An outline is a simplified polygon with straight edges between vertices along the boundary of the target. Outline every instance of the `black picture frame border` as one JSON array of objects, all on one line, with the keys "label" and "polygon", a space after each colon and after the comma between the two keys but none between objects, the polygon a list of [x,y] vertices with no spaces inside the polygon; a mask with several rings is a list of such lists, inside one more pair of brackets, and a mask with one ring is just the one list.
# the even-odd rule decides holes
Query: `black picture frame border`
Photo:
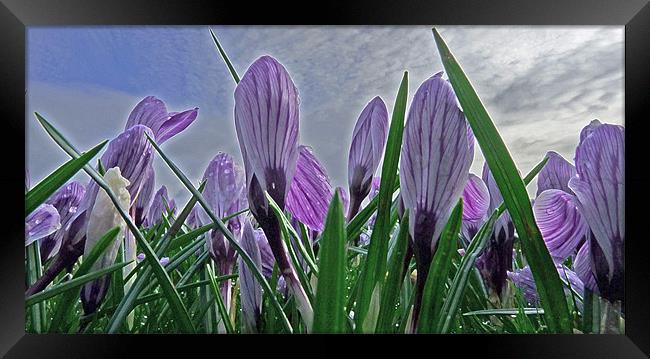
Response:
[{"label": "black picture frame border", "polygon": [[[165,1],[134,0],[130,1],[32,0],[0,0],[0,36],[3,53],[0,57],[0,97],[4,115],[4,130],[0,139],[0,151],[5,169],[0,172],[4,214],[1,228],[9,229],[0,241],[0,355],[7,353],[7,357],[104,357],[168,354],[167,348],[176,345],[198,349],[212,348],[221,356],[220,346],[234,350],[251,340],[250,336],[228,337],[228,345],[218,343],[222,337],[181,336],[87,335],[31,335],[24,332],[23,236],[18,209],[24,206],[22,187],[25,156],[19,157],[16,148],[24,150],[25,130],[25,32],[26,26],[61,25],[149,25],[242,24],[399,25],[433,24],[446,25],[625,25],[625,90],[626,162],[634,164],[646,162],[644,154],[645,119],[650,119],[647,108],[650,102],[650,6],[646,0],[620,1],[605,0],[543,1],[520,0],[480,1],[404,1],[381,4],[375,1],[296,3],[267,2],[256,5],[249,2]],[[368,355],[368,349],[392,346],[393,341],[404,342],[405,348],[458,349],[464,354],[526,358],[559,357],[583,358],[643,357],[650,352],[650,267],[646,258],[650,252],[649,239],[643,236],[644,204],[648,203],[648,194],[643,189],[650,180],[641,166],[627,165],[626,170],[626,218],[628,242],[626,249],[626,334],[621,336],[601,335],[556,335],[464,336],[392,336],[385,342],[383,336],[296,336],[307,345],[318,345],[319,354],[339,354],[337,345],[321,345],[326,341],[349,340],[355,348],[345,354],[356,351]],[[279,339],[272,336],[257,336],[257,340],[268,341],[270,345]]]}]

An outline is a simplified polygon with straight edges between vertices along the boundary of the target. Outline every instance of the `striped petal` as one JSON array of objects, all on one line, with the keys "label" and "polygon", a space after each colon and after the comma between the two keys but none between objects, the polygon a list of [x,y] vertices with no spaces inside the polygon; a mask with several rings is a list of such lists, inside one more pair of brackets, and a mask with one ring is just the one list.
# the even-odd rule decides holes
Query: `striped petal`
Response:
[{"label": "striped petal", "polygon": [[573,267],[578,277],[581,279],[585,286],[595,293],[598,293],[598,288],[596,280],[592,270],[590,248],[589,241],[586,241],[580,248],[575,258],[573,263]]},{"label": "striped petal", "polygon": [[43,238],[57,231],[61,226],[59,213],[55,207],[49,204],[42,204],[26,217],[25,224],[25,247],[35,241]]},{"label": "striped petal", "polygon": [[356,199],[362,201],[370,190],[370,182],[379,165],[384,149],[386,141],[388,128],[388,114],[386,106],[381,98],[377,96],[370,101],[362,111],[355,125],[353,132],[348,161],[348,181],[351,197],[360,197]]},{"label": "striped petal", "polygon": [[170,200],[166,186],[163,185],[155,194],[151,205],[148,213],[145,219],[145,227],[152,227],[161,222],[163,218],[163,214],[169,213],[171,210],[172,214],[176,210],[176,206],[174,200]]},{"label": "striped petal", "polygon": [[312,149],[306,146],[299,146],[299,156],[297,161],[296,170],[286,201],[286,209],[296,218],[312,230],[319,232],[323,230],[329,202],[332,197],[332,188],[327,174],[324,168],[314,155]]},{"label": "striped petal", "polygon": [[474,236],[487,215],[490,203],[490,195],[487,187],[481,178],[475,175],[470,173],[462,193],[463,201],[463,215],[462,229],[463,235],[467,241],[471,240]]},{"label": "striped petal", "polygon": [[602,251],[609,269],[608,273],[601,274],[610,279],[614,277],[616,272],[623,272],[623,251],[625,230],[624,221],[625,166],[624,161],[625,145],[624,130],[622,126],[606,124],[602,124],[592,129],[589,135],[584,137],[576,150],[576,164],[577,176],[570,180],[569,185],[578,198],[581,211],[593,234],[595,240]]},{"label": "striped petal", "polygon": [[198,114],[198,108],[187,110],[180,113],[168,113],[164,102],[153,96],[147,96],[140,102],[135,107],[129,116],[125,129],[129,129],[130,127],[140,124],[148,127],[153,131],[155,141],[160,144],[179,133],[189,126],[196,118]]},{"label": "striped petal", "polygon": [[[250,66],[235,89],[235,121],[238,138],[244,159],[246,170],[247,185],[251,191],[256,191],[252,198],[261,199],[263,202],[255,205],[268,212],[265,201],[259,194],[267,191],[282,209],[284,208],[286,195],[289,190],[294,173],[298,156],[299,104],[298,92],[288,72],[277,60],[269,56],[262,56]],[[255,214],[256,208],[251,208]],[[252,184],[254,177],[256,182]]]},{"label": "striped petal", "polygon": [[39,246],[41,257],[43,261],[57,254],[61,245],[63,238],[72,219],[74,219],[84,197],[86,191],[84,185],[77,181],[72,181],[62,187],[49,198],[46,203],[50,204],[56,208],[60,215],[61,229],[50,235],[42,239]]},{"label": "striped petal", "polygon": [[152,166],[148,171],[149,173],[145,175],[146,179],[143,184],[135,203],[135,213],[134,217],[135,223],[139,226],[143,224],[146,217],[149,211],[154,196],[155,184],[155,172]]},{"label": "striped petal", "polygon": [[412,101],[404,131],[403,146],[401,151],[400,170],[401,195],[405,205],[410,211],[410,232],[415,242],[424,242],[432,250],[436,243],[439,235],[450,214],[452,207],[460,197],[468,177],[471,151],[468,142],[467,125],[464,115],[458,107],[456,98],[449,83],[441,78],[442,73],[438,73],[423,83],[418,89]]},{"label": "striped petal", "polygon": [[545,166],[538,174],[537,187],[537,196],[544,191],[550,189],[556,189],[573,194],[573,191],[568,186],[569,179],[576,175],[576,171],[575,166],[562,157],[561,155],[553,151],[549,151],[546,156],[548,160]]},{"label": "striped petal", "polygon": [[[482,178],[488,189],[490,196],[489,214],[490,213],[499,207],[503,202],[503,198],[486,161],[483,167]],[[510,239],[514,237],[514,227],[508,211],[506,210],[500,216],[494,226],[494,231],[497,235],[507,239]]]},{"label": "striped petal", "polygon": [[[522,269],[512,272],[508,272],[508,278],[521,290],[525,300],[530,305],[536,306],[540,305],[538,293],[536,289],[536,285],[530,267],[527,266]],[[584,285],[578,275],[565,266],[561,265],[556,265],[556,269],[565,287],[564,288],[565,294],[568,298],[572,295],[571,290],[582,296],[584,292]],[[581,307],[581,302],[577,303]]]},{"label": "striped petal", "polygon": [[533,206],[534,216],[543,238],[552,257],[557,261],[562,262],[576,251],[578,245],[585,237],[589,229],[578,208],[576,197],[559,189],[550,189],[541,193],[536,199]]}]

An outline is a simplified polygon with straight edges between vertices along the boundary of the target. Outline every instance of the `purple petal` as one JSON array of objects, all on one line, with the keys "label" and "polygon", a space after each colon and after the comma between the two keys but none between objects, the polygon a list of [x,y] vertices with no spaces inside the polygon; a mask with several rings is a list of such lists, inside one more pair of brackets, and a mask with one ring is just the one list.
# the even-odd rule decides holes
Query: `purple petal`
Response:
[{"label": "purple petal", "polygon": [[377,96],[370,101],[362,111],[355,125],[353,132],[348,161],[348,180],[351,196],[356,196],[365,197],[370,189],[370,182],[379,165],[384,149],[386,141],[388,128],[388,114],[386,106],[381,98]]},{"label": "purple petal", "polygon": [[59,213],[54,206],[47,204],[42,204],[26,217],[25,224],[25,246],[29,245],[33,242],[49,235],[58,230],[61,226]]},{"label": "purple petal", "polygon": [[375,176],[372,180],[371,189],[369,195],[369,200],[375,199],[373,198],[378,195],[381,181],[381,179],[379,176]]},{"label": "purple petal", "polygon": [[77,181],[72,181],[65,185],[56,192],[45,202],[52,205],[56,208],[60,215],[61,229],[50,235],[42,239],[39,246],[41,257],[43,261],[57,254],[61,245],[65,233],[73,218],[74,219],[84,197],[86,191],[84,185]]},{"label": "purple petal", "polygon": [[151,205],[148,213],[145,219],[144,223],[145,227],[152,227],[157,224],[161,222],[163,218],[163,214],[168,214],[171,210],[172,214],[176,210],[174,201],[169,199],[168,194],[167,188],[163,185],[155,194]]},{"label": "purple petal", "polygon": [[267,278],[271,278],[273,270],[275,263],[275,259],[270,246],[262,229],[259,228],[253,231],[256,239],[260,253],[261,258],[262,274]]},{"label": "purple petal", "polygon": [[546,190],[551,189],[556,189],[573,194],[573,191],[568,186],[569,179],[576,175],[576,171],[574,166],[559,154],[553,151],[549,151],[547,154],[548,160],[545,166],[538,174],[537,189],[537,195]]},{"label": "purple petal", "polygon": [[[528,304],[536,306],[540,304],[535,282],[530,267],[528,265],[522,269],[512,272],[508,272],[508,278],[512,280],[515,285],[521,290]],[[558,264],[556,268],[560,277],[564,284],[565,295],[568,297],[572,296],[571,290],[572,290],[582,296],[584,292],[584,286],[577,274],[566,267]]]},{"label": "purple petal", "polygon": [[154,135],[154,139],[160,144],[187,128],[196,118],[198,113],[198,108],[187,110],[180,113],[168,113],[165,104],[160,100],[153,96],[148,96],[135,106],[128,118],[125,130],[136,125],[143,125],[149,127]]},{"label": "purple petal", "polygon": [[141,261],[145,260],[146,256],[144,253],[139,253],[136,258],[138,262],[143,262]]},{"label": "purple petal", "polygon": [[[483,167],[482,178],[488,189],[490,196],[490,204],[488,213],[492,213],[496,209],[503,203],[503,197],[489,168],[487,161]],[[507,210],[499,217],[494,226],[494,233],[499,233],[503,232],[507,238],[512,238],[514,235],[514,227],[508,211]]]},{"label": "purple petal", "polygon": [[592,134],[595,129],[599,127],[599,126],[603,124],[598,120],[594,119],[586,126],[581,130],[580,137],[580,144],[585,139]]},{"label": "purple petal", "polygon": [[[246,170],[247,185],[251,191],[257,191],[253,198],[264,198],[259,194],[267,191],[280,207],[284,208],[286,195],[289,190],[294,173],[298,156],[299,104],[298,92],[288,72],[278,61],[269,56],[262,56],[250,66],[235,89],[235,121],[238,138],[244,159]],[[262,199],[262,203],[254,204],[267,212],[266,201]],[[257,213],[257,208],[252,208],[253,213]],[[252,186],[254,176],[257,183]]]},{"label": "purple petal", "polygon": [[[252,333],[258,332],[258,325],[261,312],[262,289],[248,265],[240,258],[239,263],[241,305],[242,309],[242,321],[245,332]],[[257,240],[249,220],[244,221],[241,243],[243,249],[250,257],[258,270],[262,270],[262,260]]]},{"label": "purple petal", "polygon": [[342,187],[337,187],[336,189],[343,204],[344,210],[346,215],[346,217],[349,209],[349,204],[350,202],[348,194],[346,190]]},{"label": "purple petal", "polygon": [[410,209],[410,232],[415,242],[433,249],[453,207],[461,195],[468,177],[471,153],[468,142],[467,125],[464,115],[457,106],[457,100],[449,83],[443,80],[440,72],[424,82],[418,89],[412,101],[404,131],[403,146],[401,152],[400,172],[401,194],[405,207]]},{"label": "purple petal", "polygon": [[592,270],[590,250],[590,246],[587,240],[580,248],[575,258],[573,263],[573,267],[578,277],[581,279],[585,286],[595,293],[598,293],[598,288],[596,280]]},{"label": "purple petal", "polygon": [[576,163],[577,177],[572,178],[569,183],[569,187],[574,191],[579,201],[581,211],[606,259],[609,272],[602,274],[611,279],[616,272],[622,271],[622,256],[625,230],[624,221],[625,166],[624,161],[625,145],[624,128],[617,125],[603,124],[594,128],[589,135],[585,137],[576,150]]},{"label": "purple petal", "polygon": [[165,266],[169,264],[170,260],[170,258],[168,257],[163,257],[159,259],[159,263],[163,266]]},{"label": "purple petal", "polygon": [[299,156],[297,161],[296,170],[290,189],[286,199],[286,209],[297,219],[311,229],[319,232],[323,230],[329,202],[332,197],[332,190],[327,173],[322,165],[314,155],[312,149],[306,146],[299,146]]},{"label": "purple petal", "polygon": [[463,190],[463,218],[462,227],[463,235],[468,241],[472,239],[485,219],[490,205],[490,195],[487,187],[481,178],[475,175],[470,173],[466,184]]},{"label": "purple petal", "polygon": [[143,224],[146,217],[148,213],[153,199],[155,186],[155,172],[152,166],[148,171],[149,173],[145,175],[146,178],[143,184],[135,203],[135,213],[134,217],[135,223],[139,226]]},{"label": "purple petal", "polygon": [[576,197],[559,189],[550,189],[541,193],[536,199],[533,208],[535,219],[544,240],[552,257],[561,262],[574,253],[580,241],[584,239],[589,229],[578,208]]}]

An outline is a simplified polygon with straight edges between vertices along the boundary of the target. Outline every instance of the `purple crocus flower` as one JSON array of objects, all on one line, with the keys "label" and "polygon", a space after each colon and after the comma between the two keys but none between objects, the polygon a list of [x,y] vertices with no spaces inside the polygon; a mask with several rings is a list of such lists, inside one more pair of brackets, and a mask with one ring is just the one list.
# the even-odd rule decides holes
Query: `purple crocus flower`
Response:
[{"label": "purple crocus flower", "polygon": [[413,313],[414,327],[416,327],[423,289],[439,236],[453,209],[460,198],[469,173],[469,169],[473,155],[468,140],[467,124],[464,115],[457,105],[457,100],[450,84],[441,77],[442,73],[437,73],[422,84],[418,89],[411,104],[404,130],[400,162],[400,171],[401,197],[410,214],[409,231],[412,239],[417,271],[416,294]]},{"label": "purple crocus flower", "polygon": [[[522,292],[524,299],[528,305],[539,306],[539,297],[534,279],[530,267],[527,266],[522,269],[513,272],[508,271],[507,276]],[[578,275],[565,266],[557,263],[556,268],[561,279],[565,286],[564,290],[567,297],[572,297],[572,291],[582,296],[584,292],[584,285]],[[582,310],[582,302],[577,300],[579,310]]]},{"label": "purple crocus flower", "polygon": [[329,202],[332,197],[332,188],[327,174],[323,166],[314,155],[312,149],[306,146],[299,146],[299,154],[296,166],[295,174],[286,198],[286,209],[297,219],[313,231],[321,232],[323,229],[328,209]]},{"label": "purple crocus flower", "polygon": [[[244,172],[228,153],[219,152],[210,162],[203,175],[203,180],[205,184],[203,195],[213,213],[220,218],[229,216],[246,208],[244,180]],[[218,275],[231,275],[237,253],[220,230],[210,230],[207,235],[207,245],[210,255],[216,264]],[[226,225],[238,241],[241,236],[241,214],[229,220]],[[231,289],[230,280],[221,282],[221,291],[225,305],[230,306]],[[201,225],[211,223],[211,219],[202,207],[197,207],[197,217]]]},{"label": "purple crocus flower", "polygon": [[561,190],[572,195],[574,193],[568,186],[569,179],[576,174],[575,166],[562,157],[561,155],[553,151],[549,151],[546,155],[548,160],[543,169],[539,172],[537,182],[537,197],[544,191],[550,189],[554,189]]},{"label": "purple crocus flower", "polygon": [[176,206],[174,199],[170,200],[168,196],[168,192],[166,186],[163,185],[155,194],[147,215],[144,222],[145,227],[152,227],[161,222],[164,214],[171,212],[175,212]]},{"label": "purple crocus flower", "polygon": [[[181,132],[189,126],[198,117],[198,108],[191,109],[180,112],[168,112],[164,102],[153,96],[147,96],[135,106],[128,118],[125,129],[126,130],[136,125],[143,125],[151,129],[153,135],[152,138],[159,144],[161,144],[170,138]],[[145,176],[145,183],[139,195],[136,200],[134,218],[136,225],[140,226],[142,224],[150,206],[155,186],[155,175],[152,167],[150,173]]]},{"label": "purple crocus flower", "polygon": [[595,293],[598,293],[598,285],[596,279],[592,270],[591,259],[590,246],[590,242],[586,241],[580,248],[577,253],[573,262],[573,267],[577,275],[588,289]]},{"label": "purple crocus flower", "polygon": [[[514,225],[508,212],[506,210],[496,221],[488,243],[482,254],[477,260],[477,266],[492,297],[497,298],[501,297],[503,289],[506,284],[507,272],[512,270],[512,266],[514,239]],[[487,213],[491,213],[503,203],[503,198],[492,174],[486,162],[483,168],[483,180],[487,186],[490,197],[490,205]]]},{"label": "purple crocus flower", "polygon": [[480,227],[486,219],[490,204],[490,194],[488,188],[480,177],[470,173],[466,184],[463,190],[463,195],[462,234],[466,245],[468,245],[478,231]]},{"label": "purple crocus flower", "polygon": [[[242,330],[247,333],[255,333],[259,332],[261,312],[262,288],[255,278],[252,271],[240,257],[239,261],[240,297],[242,312]],[[241,243],[243,249],[250,257],[258,270],[262,271],[262,258],[257,237],[250,222],[247,218],[244,222]],[[271,253],[271,260],[273,258]]]},{"label": "purple crocus flower", "polygon": [[268,193],[281,209],[285,208],[286,199],[294,174],[298,157],[299,105],[298,92],[288,72],[278,61],[269,56],[262,56],[250,66],[235,89],[235,125],[238,139],[244,160],[249,203],[251,212],[264,231],[268,240],[281,272],[294,295],[304,321],[310,328],[313,315],[311,305],[298,279],[294,268],[288,256],[286,247],[281,237],[279,222],[271,210],[264,192]]},{"label": "purple crocus flower", "polygon": [[46,204],[42,204],[26,217],[25,224],[25,246],[29,245],[35,241],[43,238],[57,231],[61,226],[59,213],[54,206],[44,203]]},{"label": "purple crocus flower", "polygon": [[72,181],[65,185],[55,192],[46,202],[56,208],[60,215],[61,229],[50,235],[42,239],[39,246],[41,258],[43,262],[58,253],[60,246],[71,220],[74,218],[77,211],[85,194],[85,189],[84,185],[77,181]]},{"label": "purple crocus flower", "polygon": [[350,199],[350,209],[348,212],[348,220],[352,219],[357,213],[362,202],[368,194],[371,188],[371,180],[379,165],[386,141],[388,128],[388,114],[386,106],[382,99],[378,96],[370,101],[362,111],[355,125],[353,132],[348,162],[348,179]]},{"label": "purple crocus flower", "polygon": [[624,219],[625,169],[624,156],[625,150],[624,127],[619,125],[603,124],[593,120],[581,133],[581,140],[576,150],[575,160],[577,175],[569,180],[569,186],[576,195],[580,210],[592,233],[588,241],[592,268],[601,296],[613,303],[624,300],[624,255],[625,223]]},{"label": "purple crocus flower", "polygon": [[[370,192],[368,196],[369,200],[373,200],[376,195],[378,195],[379,191],[380,181],[380,177],[375,176],[372,181],[372,184]],[[361,246],[365,246],[369,244],[371,236],[368,232],[362,232],[359,237],[358,242],[354,243]],[[377,216],[376,211],[368,221],[367,226],[370,231],[372,230],[376,221]]]}]

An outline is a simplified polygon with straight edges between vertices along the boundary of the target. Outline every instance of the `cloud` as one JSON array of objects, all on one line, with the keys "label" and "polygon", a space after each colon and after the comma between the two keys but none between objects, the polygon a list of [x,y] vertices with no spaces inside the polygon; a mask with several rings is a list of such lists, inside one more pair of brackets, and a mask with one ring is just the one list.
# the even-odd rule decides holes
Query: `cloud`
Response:
[{"label": "cloud", "polygon": [[[198,120],[181,135],[165,144],[165,149],[187,174],[198,180],[209,160],[221,149],[240,159],[233,123],[234,83],[213,44],[206,27],[143,27],[77,28],[32,28],[28,34],[28,80],[30,87],[41,86],[43,91],[28,93],[30,104],[69,121],[80,143],[88,147],[118,130],[136,101],[149,94],[160,96],[172,109],[200,107]],[[572,158],[580,129],[595,117],[607,122],[623,123],[623,27],[495,27],[451,26],[440,28],[441,33],[467,73],[489,111],[521,171],[525,173],[539,161],[547,150],[556,150],[567,158]],[[296,27],[268,26],[218,26],[213,28],[241,76],[252,61],[264,54],[271,54],[287,67],[300,92],[301,143],[311,145],[335,184],[347,186],[347,153],[354,123],[365,104],[376,95],[382,96],[391,112],[403,70],[409,70],[409,94],[413,94],[421,82],[443,69],[429,26],[304,26]],[[188,196],[163,166],[159,177],[178,197]],[[34,139],[27,150],[36,157],[48,158],[52,148]],[[483,158],[478,152],[472,170],[479,173]],[[50,169],[54,160],[43,165]],[[103,89],[94,93],[87,88]],[[84,103],[75,108],[74,102]]]}]

